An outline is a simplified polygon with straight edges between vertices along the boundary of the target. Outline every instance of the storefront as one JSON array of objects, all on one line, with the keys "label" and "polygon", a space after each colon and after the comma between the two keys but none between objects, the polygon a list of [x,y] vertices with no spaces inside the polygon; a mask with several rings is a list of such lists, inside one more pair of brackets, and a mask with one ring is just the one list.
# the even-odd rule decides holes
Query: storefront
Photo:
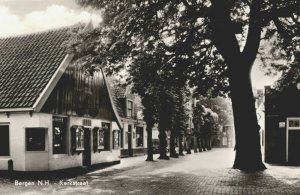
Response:
[{"label": "storefront", "polygon": [[73,63],[73,55],[65,52],[60,44],[69,38],[68,28],[23,36],[6,38],[1,40],[0,51],[1,56],[0,63],[0,170],[29,171],[50,171],[80,167],[88,168],[105,163],[115,163],[120,162],[120,131],[122,124],[112,100],[110,89],[104,74],[100,71],[92,75],[86,75],[77,64]]},{"label": "storefront", "polygon": [[300,108],[300,103],[299,101],[300,97],[300,93],[299,89],[295,86],[291,86],[283,91],[278,91],[269,87],[265,87],[265,162],[270,163],[285,164],[300,165]]},{"label": "storefront", "polygon": [[129,157],[143,155],[147,154],[147,141],[146,124],[143,120],[141,103],[139,97],[136,95],[131,93],[129,87],[125,88],[118,87],[114,86],[115,105],[116,105],[118,112],[122,122],[123,127],[120,132],[121,144],[121,157]]}]

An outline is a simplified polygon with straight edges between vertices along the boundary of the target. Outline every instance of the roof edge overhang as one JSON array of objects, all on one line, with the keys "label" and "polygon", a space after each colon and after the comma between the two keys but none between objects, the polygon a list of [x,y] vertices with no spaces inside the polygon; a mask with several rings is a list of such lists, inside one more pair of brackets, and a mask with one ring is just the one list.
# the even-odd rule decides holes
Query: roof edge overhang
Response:
[{"label": "roof edge overhang", "polygon": [[0,113],[11,112],[31,112],[35,110],[32,108],[6,108],[4,109],[0,109]]},{"label": "roof edge overhang", "polygon": [[[40,111],[48,98],[57,84],[63,74],[68,66],[74,58],[75,54],[71,53],[72,54],[67,54],[54,74],[38,98],[33,106],[34,111],[39,112],[41,112]],[[93,29],[93,24],[92,26],[91,20],[84,28],[84,30],[88,30]]]},{"label": "roof edge overhang", "polygon": [[72,60],[74,56],[74,54],[67,54],[63,60],[60,65],[55,72],[46,86],[41,93],[33,106],[33,110],[37,112],[40,112],[43,106],[50,95],[57,84],[61,77]]},{"label": "roof edge overhang", "polygon": [[101,67],[101,72],[103,76],[105,85],[108,92],[109,97],[112,108],[115,116],[117,120],[117,123],[120,129],[124,128],[123,127],[123,125],[120,117],[118,113],[112,97],[112,96],[109,84],[102,68]]}]

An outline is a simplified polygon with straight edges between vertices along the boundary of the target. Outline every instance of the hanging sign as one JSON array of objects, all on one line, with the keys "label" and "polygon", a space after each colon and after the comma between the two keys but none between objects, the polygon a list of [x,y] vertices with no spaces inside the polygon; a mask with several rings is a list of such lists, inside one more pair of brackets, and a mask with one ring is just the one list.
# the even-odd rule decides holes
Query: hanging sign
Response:
[{"label": "hanging sign", "polygon": [[284,122],[279,122],[279,128],[285,128],[286,127],[286,123]]}]

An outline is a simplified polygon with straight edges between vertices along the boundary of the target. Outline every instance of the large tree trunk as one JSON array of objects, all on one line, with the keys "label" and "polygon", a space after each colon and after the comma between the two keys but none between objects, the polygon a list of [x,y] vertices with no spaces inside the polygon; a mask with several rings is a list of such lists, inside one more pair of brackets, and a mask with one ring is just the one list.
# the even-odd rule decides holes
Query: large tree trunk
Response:
[{"label": "large tree trunk", "polygon": [[146,130],[147,132],[147,156],[148,154],[146,161],[153,161],[153,150],[152,135],[152,131],[153,125],[151,124],[147,124]]},{"label": "large tree trunk", "polygon": [[191,135],[187,135],[186,142],[186,148],[187,154],[191,154]]},{"label": "large tree trunk", "polygon": [[205,151],[205,140],[203,136],[203,134],[201,134],[199,140],[198,139],[199,143],[198,146],[199,144],[199,151],[201,152]]},{"label": "large tree trunk", "polygon": [[197,135],[194,135],[194,153],[197,153],[198,151],[198,139]]},{"label": "large tree trunk", "polygon": [[171,131],[170,140],[170,157],[177,158],[178,158],[178,155],[175,148],[176,148],[175,142],[176,136],[176,132],[175,134],[174,130]]},{"label": "large tree trunk", "polygon": [[180,156],[184,156],[183,151],[183,143],[182,145],[183,139],[183,134],[181,133],[179,133],[179,145],[178,143],[179,147],[179,154]]},{"label": "large tree trunk", "polygon": [[215,45],[225,61],[228,67],[229,78],[234,119],[236,139],[236,155],[233,167],[241,170],[252,171],[262,170],[266,168],[262,161],[260,144],[259,127],[257,120],[255,106],[255,101],[253,95],[250,74],[252,66],[256,58],[260,42],[261,30],[261,23],[260,12],[263,1],[259,0],[253,0],[250,7],[250,14],[248,32],[246,42],[242,52],[236,37],[234,33],[239,33],[233,29],[233,22],[230,15],[231,11],[231,1],[224,1],[214,0],[212,3],[211,17],[214,41]]},{"label": "large tree trunk", "polygon": [[167,142],[166,129],[164,128],[159,124],[159,149],[160,155],[158,159],[170,160],[169,159],[169,157],[167,155]]},{"label": "large tree trunk", "polygon": [[241,170],[250,171],[262,170],[266,168],[262,161],[261,151],[259,130],[260,128],[257,121],[257,117],[255,107],[255,98],[254,100],[252,89],[250,77],[250,70],[245,72],[245,69],[240,69],[236,67],[242,67],[236,65],[234,71],[231,70],[230,76],[231,94],[232,103],[234,119],[235,130],[236,140],[236,155],[233,167]]}]

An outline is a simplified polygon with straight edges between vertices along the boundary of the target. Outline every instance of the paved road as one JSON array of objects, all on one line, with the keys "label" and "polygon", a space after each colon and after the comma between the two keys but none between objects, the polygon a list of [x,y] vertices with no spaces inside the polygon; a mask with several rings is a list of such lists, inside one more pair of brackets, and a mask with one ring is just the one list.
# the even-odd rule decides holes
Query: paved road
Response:
[{"label": "paved road", "polygon": [[[155,162],[145,162],[145,157],[138,157],[123,159],[121,164],[75,177],[71,179],[57,180],[50,180],[50,185],[37,185],[37,181],[33,181],[36,185],[28,186],[15,186],[14,181],[4,180],[0,180],[0,194],[24,194],[28,195],[43,194],[68,194],[72,195],[79,194],[151,194],[159,195],[174,194],[182,195],[203,194],[236,194],[240,195],[247,194],[300,194],[300,168],[296,167],[274,166],[268,165],[268,170],[262,172],[252,173],[246,173],[236,170],[230,168],[234,158],[234,154],[232,149],[214,149],[210,151],[183,156],[178,159],[172,159],[168,161],[162,160],[158,160]],[[76,186],[73,184],[82,184]]]}]

